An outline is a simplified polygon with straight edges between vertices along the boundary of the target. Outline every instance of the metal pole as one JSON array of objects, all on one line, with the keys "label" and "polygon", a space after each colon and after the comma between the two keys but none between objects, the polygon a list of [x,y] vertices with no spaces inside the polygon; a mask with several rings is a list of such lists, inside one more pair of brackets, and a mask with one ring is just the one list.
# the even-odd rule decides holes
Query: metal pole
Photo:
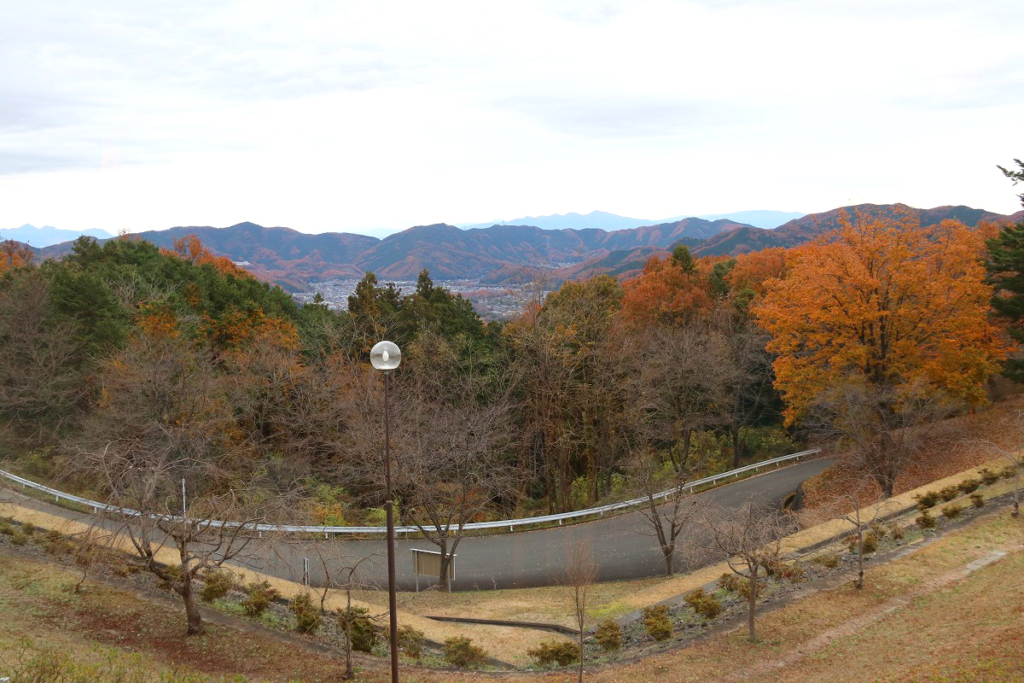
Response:
[{"label": "metal pole", "polygon": [[186,507],[186,488],[185,477],[181,477],[182,502],[183,522],[187,518]]},{"label": "metal pole", "polygon": [[398,633],[395,554],[395,541],[390,449],[389,414],[389,393],[390,377],[386,372],[385,378],[385,446],[386,511],[388,564],[389,598],[390,636],[392,683],[399,683],[398,658]]}]

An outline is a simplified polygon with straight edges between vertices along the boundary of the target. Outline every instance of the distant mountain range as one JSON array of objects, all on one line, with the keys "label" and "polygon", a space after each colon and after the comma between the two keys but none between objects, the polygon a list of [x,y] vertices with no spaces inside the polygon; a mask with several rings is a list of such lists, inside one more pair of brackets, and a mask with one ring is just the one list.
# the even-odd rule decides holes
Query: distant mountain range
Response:
[{"label": "distant mountain range", "polygon": [[100,239],[108,239],[114,236],[105,230],[95,229],[81,231],[60,229],[49,226],[37,227],[29,224],[25,224],[17,228],[9,229],[0,229],[0,240],[13,240],[24,243],[36,248],[47,247],[76,239],[82,234]]},{"label": "distant mountain range", "polygon": [[492,225],[528,225],[547,230],[572,229],[599,229],[609,231],[615,231],[645,226],[654,224],[674,222],[684,218],[694,217],[709,221],[727,220],[767,229],[774,228],[791,220],[806,215],[798,212],[785,212],[769,210],[752,210],[729,213],[697,216],[683,215],[657,220],[631,218],[600,211],[593,211],[586,214],[572,213],[522,217],[507,221],[466,225],[458,226],[466,229],[490,227]]},{"label": "distant mountain range", "polygon": [[[513,283],[543,272],[555,281],[588,277],[603,273],[625,278],[637,273],[652,255],[665,255],[677,244],[687,244],[696,255],[733,255],[775,246],[790,247],[810,240],[839,226],[840,209],[795,218],[772,230],[723,218],[712,220],[689,218],[613,231],[594,228],[543,229],[533,225],[502,225],[465,229],[445,224],[413,227],[382,239],[349,233],[306,234],[284,227],[264,227],[248,222],[225,228],[181,227],[135,234],[161,247],[172,248],[174,239],[195,233],[211,251],[242,264],[256,275],[294,292],[308,289],[308,282],[338,278],[359,278],[371,270],[382,280],[413,280],[425,267],[436,280],[475,279],[494,284]],[[1022,220],[1024,211],[1010,217],[964,206],[947,206],[930,209],[912,209],[926,226],[951,217],[973,227],[983,220],[1001,222]],[[847,208],[868,216],[884,215],[906,206],[866,204]],[[59,258],[70,251],[70,241],[36,250],[42,258]]]}]

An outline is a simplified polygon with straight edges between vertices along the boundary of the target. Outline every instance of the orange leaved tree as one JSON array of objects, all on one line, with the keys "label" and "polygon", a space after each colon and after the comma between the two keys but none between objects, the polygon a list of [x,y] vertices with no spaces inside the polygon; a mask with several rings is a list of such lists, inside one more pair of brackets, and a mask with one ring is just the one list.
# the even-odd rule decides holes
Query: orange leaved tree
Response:
[{"label": "orange leaved tree", "polygon": [[914,449],[922,427],[957,403],[978,404],[985,400],[984,384],[1005,354],[1005,344],[988,318],[991,289],[985,283],[982,239],[961,224],[950,220],[924,229],[908,211],[880,217],[844,217],[841,228],[828,238],[789,252],[784,278],[768,280],[764,298],[754,305],[754,315],[772,336],[768,349],[778,355],[775,363],[776,385],[785,400],[787,421],[807,420],[854,444],[850,453],[859,469],[874,480],[886,497],[893,495],[894,483]]}]

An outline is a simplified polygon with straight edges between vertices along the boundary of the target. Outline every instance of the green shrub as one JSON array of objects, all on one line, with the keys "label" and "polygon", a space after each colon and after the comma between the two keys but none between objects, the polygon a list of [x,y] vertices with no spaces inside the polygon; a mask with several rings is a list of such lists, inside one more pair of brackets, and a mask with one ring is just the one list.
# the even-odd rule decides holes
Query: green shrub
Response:
[{"label": "green shrub", "polygon": [[985,502],[982,494],[978,493],[974,493],[970,495],[970,499],[972,504],[975,508],[981,508],[985,506]]},{"label": "green shrub", "polygon": [[951,485],[941,489],[939,492],[940,498],[944,501],[948,502],[954,499],[960,495],[959,487],[955,485]]},{"label": "green shrub", "polygon": [[751,582],[748,577],[744,577],[740,579],[738,588],[737,592],[744,600],[749,599],[751,592]]},{"label": "green shrub", "polygon": [[827,553],[819,555],[812,558],[812,561],[826,568],[834,568],[838,567],[840,559],[839,555],[835,553]]},{"label": "green shrub", "polygon": [[920,529],[931,529],[936,527],[936,519],[926,512],[922,512],[915,520]]},{"label": "green shrub", "polygon": [[19,546],[23,546],[27,543],[29,539],[29,535],[22,529],[16,529],[10,536],[11,541],[13,545]]},{"label": "green shrub", "polygon": [[962,511],[961,507],[957,505],[950,505],[942,508],[942,514],[948,519],[953,519],[959,517]]},{"label": "green shrub", "polygon": [[668,639],[672,633],[672,625],[669,615],[668,607],[663,605],[657,605],[649,607],[643,609],[644,624],[647,634],[656,641],[662,641]]},{"label": "green shrub", "polygon": [[1000,474],[992,471],[987,468],[984,468],[979,471],[979,475],[985,485],[991,485],[997,482],[1000,478]]},{"label": "green shrub", "polygon": [[980,487],[982,483],[980,479],[972,477],[961,482],[958,487],[961,492],[965,494],[970,494]]},{"label": "green shrub", "polygon": [[268,582],[263,581],[256,583],[250,583],[247,588],[248,594],[247,598],[241,603],[247,615],[253,617],[259,617],[270,605],[273,600],[278,597],[278,592],[270,586]]},{"label": "green shrub", "polygon": [[579,643],[567,641],[545,641],[533,648],[527,650],[527,654],[543,666],[556,663],[560,666],[566,666],[575,662],[579,661],[580,652]]},{"label": "green shrub", "polygon": [[899,523],[894,521],[885,526],[886,532],[887,535],[894,540],[902,540],[905,536],[905,530]]},{"label": "green shrub", "polygon": [[999,476],[1005,479],[1013,478],[1016,472],[1016,469],[1014,465],[1007,465],[999,472]]},{"label": "green shrub", "polygon": [[201,593],[201,599],[205,602],[212,602],[219,599],[224,598],[233,587],[235,582],[229,572],[216,570],[207,572],[203,575],[203,587]]},{"label": "green shrub", "polygon": [[[425,642],[425,634],[412,626],[404,625],[400,625],[398,631],[398,645],[400,650],[417,661],[421,659]],[[390,641],[390,625],[385,625],[382,632],[384,641]]]},{"label": "green shrub", "polygon": [[711,620],[717,617],[723,610],[722,604],[712,595],[706,594],[701,587],[685,595],[684,600],[695,612],[706,619]]},{"label": "green shrub", "polygon": [[922,512],[938,504],[940,500],[940,494],[935,491],[929,491],[925,493],[915,496],[915,498],[918,502],[916,507]]},{"label": "green shrub", "polygon": [[14,535],[15,527],[8,518],[0,518],[0,535],[4,535],[9,536]]},{"label": "green shrub", "polygon": [[368,615],[368,609],[359,607],[351,607],[350,609],[338,611],[341,629],[345,633],[344,623],[348,622],[351,633],[351,645],[353,650],[370,653],[381,639],[381,630],[376,626]]},{"label": "green shrub", "polygon": [[295,596],[290,603],[289,607],[296,619],[296,630],[303,633],[311,633],[316,631],[320,626],[322,621],[320,612],[313,604],[311,595],[306,591]]},{"label": "green shrub", "polygon": [[801,582],[804,579],[805,573],[803,566],[794,562],[794,563],[783,565],[781,573],[781,577],[793,583]]},{"label": "green shrub", "polygon": [[595,639],[605,652],[619,649],[622,644],[622,630],[620,625],[612,619],[606,619],[599,624],[596,630]]},{"label": "green shrub", "polygon": [[486,659],[486,654],[482,648],[472,643],[471,639],[467,637],[455,637],[445,640],[443,648],[444,659],[450,664],[459,668],[482,665]]},{"label": "green shrub", "polygon": [[717,584],[721,589],[734,592],[738,592],[740,588],[740,578],[734,573],[723,573],[718,580]]},{"label": "green shrub", "polygon": [[[863,553],[866,554],[874,553],[878,548],[879,538],[872,530],[865,530],[862,535]],[[858,538],[857,534],[852,534],[847,539],[848,548],[851,553],[858,554]]]}]

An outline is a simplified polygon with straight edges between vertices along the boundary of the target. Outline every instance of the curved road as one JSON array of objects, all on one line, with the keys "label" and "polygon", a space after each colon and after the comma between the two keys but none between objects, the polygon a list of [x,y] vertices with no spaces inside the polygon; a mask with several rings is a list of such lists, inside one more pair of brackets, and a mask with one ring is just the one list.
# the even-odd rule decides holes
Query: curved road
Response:
[{"label": "curved road", "polygon": [[[457,547],[456,575],[452,590],[469,590],[536,587],[563,583],[567,562],[566,549],[580,543],[588,545],[599,568],[599,582],[661,575],[664,571],[664,561],[650,525],[639,512],[634,511],[603,519],[550,529],[464,538]],[[253,569],[293,581],[302,581],[307,559],[310,582],[315,585],[324,583],[323,558],[337,583],[347,577],[337,574],[339,568],[361,563],[355,578],[360,584],[386,586],[386,545],[384,540],[350,540],[336,539],[313,541],[284,538],[266,538],[267,543],[255,543],[245,560],[237,562]],[[778,503],[807,479],[824,470],[833,462],[829,459],[820,459],[791,465],[698,494],[723,507],[738,507],[749,500],[764,504]],[[416,590],[416,580],[412,564],[412,549],[437,550],[435,546],[425,539],[403,540],[397,542],[397,577],[400,590]],[[0,498],[70,519],[81,519],[87,516],[44,502],[22,496],[13,489],[0,491]],[[419,585],[424,588],[436,583],[436,577],[420,576]]]},{"label": "curved road", "polygon": [[[588,544],[599,569],[599,582],[653,576],[664,574],[664,561],[650,525],[638,511],[602,519],[543,530],[463,538],[457,549],[456,575],[452,590],[469,590],[534,587],[563,583],[566,567],[566,549],[578,543]],[[318,550],[327,560],[329,566],[349,566],[365,557],[358,575],[360,582],[386,585],[386,542],[382,539],[362,541],[279,541],[263,560],[272,574],[293,580],[302,581],[304,558],[309,559],[310,581],[315,584],[323,582],[324,576]],[[698,494],[723,507],[738,507],[749,500],[764,504],[778,503],[807,479],[819,473],[833,463],[828,459],[818,459],[775,470]],[[397,579],[400,590],[415,590],[416,582],[412,562],[412,549],[438,550],[426,539],[399,540],[396,544]],[[419,584],[422,589],[437,582],[435,577],[420,576]]]}]

